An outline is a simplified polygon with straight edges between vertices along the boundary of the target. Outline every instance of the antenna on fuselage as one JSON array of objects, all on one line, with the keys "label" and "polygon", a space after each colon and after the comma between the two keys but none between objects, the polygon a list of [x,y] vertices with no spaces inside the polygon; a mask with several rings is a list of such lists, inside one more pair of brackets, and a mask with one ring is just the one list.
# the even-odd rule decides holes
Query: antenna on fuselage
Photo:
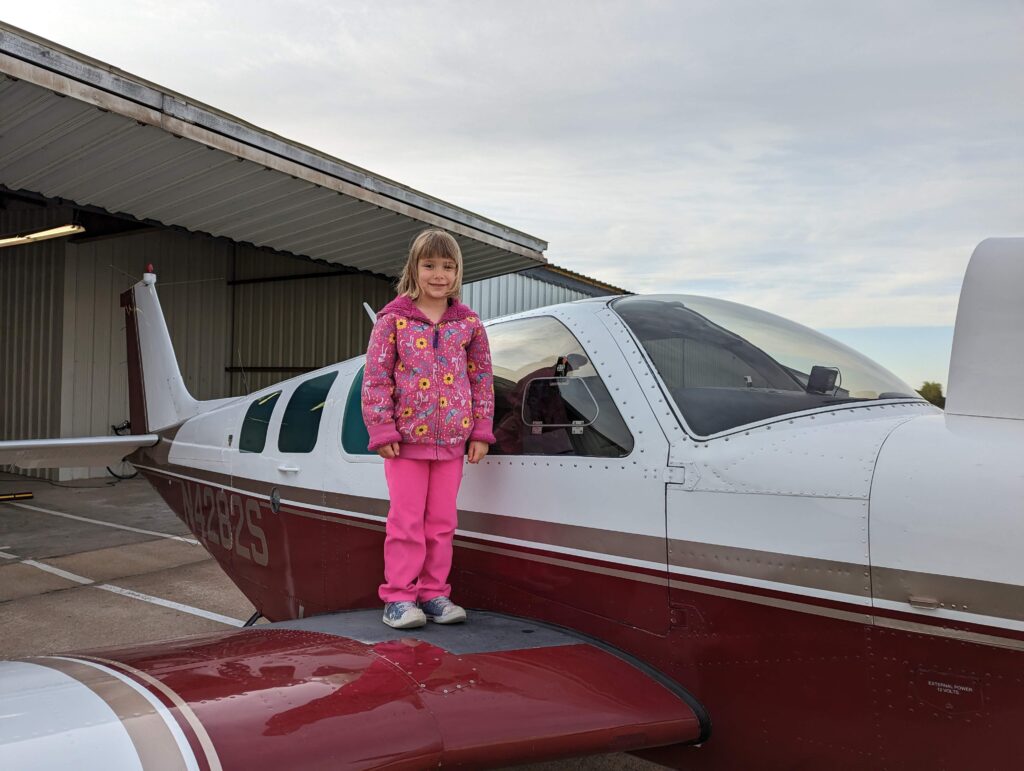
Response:
[{"label": "antenna on fuselage", "polygon": [[365,310],[370,317],[371,323],[375,324],[377,318],[376,314],[368,303],[364,302],[362,305]]}]

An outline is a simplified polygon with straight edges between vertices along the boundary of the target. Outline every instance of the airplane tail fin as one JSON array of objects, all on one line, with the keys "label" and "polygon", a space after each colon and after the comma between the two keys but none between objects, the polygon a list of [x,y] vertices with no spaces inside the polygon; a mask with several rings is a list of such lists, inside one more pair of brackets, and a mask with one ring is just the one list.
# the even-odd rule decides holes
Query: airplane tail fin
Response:
[{"label": "airplane tail fin", "polygon": [[132,434],[147,434],[178,424],[204,411],[204,402],[195,399],[188,390],[181,373],[156,291],[156,275],[149,270],[140,282],[120,295],[120,304],[126,315],[129,411]]},{"label": "airplane tail fin", "polygon": [[1020,300],[1024,287],[1024,238],[988,238],[979,244],[972,255],[963,283],[957,312],[949,374],[945,410],[947,414],[1024,420],[1024,403],[1020,396],[1020,384],[1024,378],[1024,358],[1019,353],[1024,338],[1024,303]]}]

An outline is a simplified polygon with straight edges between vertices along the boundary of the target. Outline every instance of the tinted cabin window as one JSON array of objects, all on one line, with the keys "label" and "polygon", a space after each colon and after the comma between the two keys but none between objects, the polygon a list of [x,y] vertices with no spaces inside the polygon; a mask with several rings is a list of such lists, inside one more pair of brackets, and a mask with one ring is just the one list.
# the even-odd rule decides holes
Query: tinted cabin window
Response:
[{"label": "tinted cabin window", "polygon": [[[887,370],[839,342],[806,327],[768,313],[734,303],[702,297],[665,295],[624,297],[611,304],[643,346],[691,430],[702,437],[773,417],[817,408],[876,399],[917,399],[914,390]],[[820,389],[812,378],[815,366],[837,373],[834,387]]]},{"label": "tinted cabin window", "polygon": [[240,452],[258,453],[263,451],[270,419],[280,396],[282,392],[278,391],[262,397],[251,404],[246,413],[241,430],[238,448]]},{"label": "tinted cabin window", "polygon": [[364,368],[360,368],[354,378],[347,398],[342,428],[342,446],[346,453],[353,454],[361,454],[374,455],[372,451],[368,450],[369,436],[362,414],[361,403],[361,391],[363,382]]},{"label": "tinted cabin window", "polygon": [[311,452],[316,443],[324,405],[330,388],[337,376],[337,372],[331,372],[306,381],[298,386],[288,402],[282,421],[278,444],[279,451],[293,453],[306,453]]},{"label": "tinted cabin window", "polygon": [[487,327],[494,372],[495,406],[494,432],[496,439],[492,454],[622,457],[633,451],[633,439],[601,378],[578,341],[564,325],[549,316],[493,324]]}]

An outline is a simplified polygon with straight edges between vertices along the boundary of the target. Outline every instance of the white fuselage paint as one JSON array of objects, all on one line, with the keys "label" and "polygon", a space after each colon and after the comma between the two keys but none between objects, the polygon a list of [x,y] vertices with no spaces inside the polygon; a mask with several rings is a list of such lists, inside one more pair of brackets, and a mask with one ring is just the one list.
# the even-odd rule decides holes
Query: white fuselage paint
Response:
[{"label": "white fuselage paint", "polygon": [[[527,312],[494,323],[535,316],[552,316],[564,324],[580,342],[609,391],[633,437],[635,448],[626,458],[493,455],[466,470],[459,507],[513,523],[501,533],[481,532],[463,524],[457,534],[490,544],[522,546],[680,577],[700,578],[850,604],[870,613],[872,606],[919,615],[937,615],[911,605],[908,597],[895,602],[872,596],[871,568],[909,569],[962,579],[1024,584],[1024,566],[1007,554],[992,558],[993,534],[1005,529],[1009,505],[1018,500],[1009,447],[1020,448],[1020,436],[1008,437],[1002,449],[980,448],[1006,426],[961,443],[956,451],[936,441],[931,457],[936,479],[923,486],[904,468],[905,458],[919,450],[883,451],[891,435],[896,446],[944,418],[926,402],[898,399],[827,408],[767,419],[707,438],[693,437],[647,357],[606,301],[591,300]],[[322,369],[339,373],[325,401],[317,445],[310,454],[282,453],[275,447],[285,405],[298,385],[319,373],[307,373],[193,418],[181,427],[169,452],[172,464],[309,491],[384,500],[389,497],[379,456],[346,454],[341,443],[343,415],[351,384],[363,361],[355,359]],[[516,537],[517,522],[525,529],[579,527],[610,534],[660,540],[668,544],[661,556],[643,556],[580,544]],[[978,494],[966,471],[974,463],[988,464],[983,478],[1002,508],[986,520],[977,545],[936,541],[969,502],[956,497]],[[260,453],[239,453],[237,446],[241,423],[250,402],[275,391],[283,392],[268,425],[266,448]],[[942,609],[954,619],[1018,630],[1018,620],[960,607]],[[751,570],[737,572],[711,564],[722,548],[746,553]],[[381,518],[306,500],[301,507],[378,523]],[[674,543],[685,544],[698,559],[689,563],[672,552]],[[953,469],[938,456],[947,451],[963,458]],[[822,579],[791,582],[785,570]],[[910,544],[900,533],[932,533]],[[951,443],[965,437],[950,429]]]}]

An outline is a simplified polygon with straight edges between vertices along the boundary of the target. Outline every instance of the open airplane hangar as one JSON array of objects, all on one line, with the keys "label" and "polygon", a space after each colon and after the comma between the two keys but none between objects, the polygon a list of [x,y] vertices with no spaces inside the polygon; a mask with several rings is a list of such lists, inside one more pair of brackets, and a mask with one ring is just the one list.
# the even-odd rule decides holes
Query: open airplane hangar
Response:
[{"label": "open airplane hangar", "polygon": [[[105,434],[128,417],[125,334],[117,296],[153,264],[160,276],[161,297],[187,386],[201,400],[238,394],[363,352],[370,327],[362,302],[378,307],[390,298],[411,238],[426,225],[443,227],[458,238],[467,262],[468,300],[507,310],[524,301],[537,305],[616,290],[570,272],[544,268],[546,242],[258,128],[206,105],[0,22],[0,238],[29,238],[0,248],[0,432],[4,439]],[[0,658],[216,631],[241,624],[253,609],[142,478],[118,482],[103,467],[0,474],[0,494],[32,491],[34,498],[0,505]],[[613,756],[582,762],[588,767],[647,766],[636,759]],[[60,235],[40,238],[34,234],[68,226]],[[558,291],[537,293],[538,277]],[[543,768],[580,767],[568,761]]]},{"label": "open airplane hangar", "polygon": [[[0,303],[5,342],[0,343],[0,437],[15,438],[104,434],[127,417],[124,335],[117,297],[153,263],[160,276],[163,301],[189,389],[200,399],[239,394],[363,352],[370,323],[361,303],[379,307],[389,299],[412,237],[425,226],[440,226],[457,236],[466,258],[467,283],[545,265],[544,241],[260,129],[189,98],[19,30],[0,25],[0,239],[70,226],[70,235],[0,248]],[[75,477],[104,475],[104,469],[76,470]]]}]

